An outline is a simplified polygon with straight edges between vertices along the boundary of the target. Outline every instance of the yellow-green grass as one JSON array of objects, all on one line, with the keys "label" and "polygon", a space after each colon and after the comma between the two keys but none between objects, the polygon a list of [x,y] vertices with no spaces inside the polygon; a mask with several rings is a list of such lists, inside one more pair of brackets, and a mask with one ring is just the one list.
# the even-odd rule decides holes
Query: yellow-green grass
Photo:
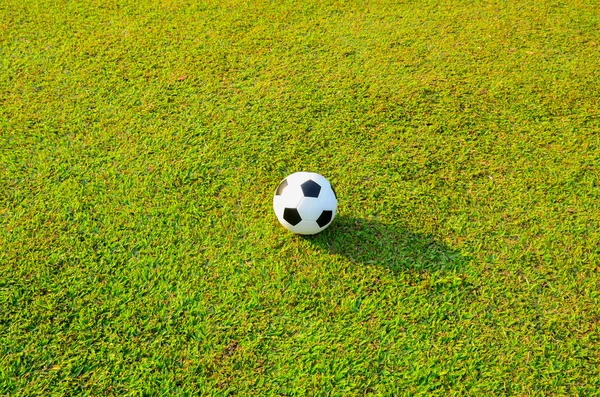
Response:
[{"label": "yellow-green grass", "polygon": [[[228,395],[251,396],[284,395],[592,395],[600,389],[600,7],[598,1],[208,1],[62,1],[6,0],[0,3],[0,395]],[[339,216],[323,234],[304,239],[284,231],[271,211],[273,190],[287,174],[302,170],[321,173],[331,181],[339,195]]]}]

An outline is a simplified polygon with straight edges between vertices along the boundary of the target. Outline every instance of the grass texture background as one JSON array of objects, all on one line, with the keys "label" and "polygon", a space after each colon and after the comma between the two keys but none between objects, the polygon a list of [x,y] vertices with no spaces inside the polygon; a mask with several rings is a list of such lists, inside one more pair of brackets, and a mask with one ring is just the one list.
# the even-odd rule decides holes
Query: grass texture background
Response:
[{"label": "grass texture background", "polygon": [[[600,390],[600,4],[594,0],[465,1],[114,1],[6,0],[0,4],[0,395],[237,395],[241,396],[464,395],[591,395]],[[339,197],[339,216],[327,231],[310,239],[292,235],[279,226],[271,208],[273,191],[284,176],[299,170],[319,172],[333,182]]]}]

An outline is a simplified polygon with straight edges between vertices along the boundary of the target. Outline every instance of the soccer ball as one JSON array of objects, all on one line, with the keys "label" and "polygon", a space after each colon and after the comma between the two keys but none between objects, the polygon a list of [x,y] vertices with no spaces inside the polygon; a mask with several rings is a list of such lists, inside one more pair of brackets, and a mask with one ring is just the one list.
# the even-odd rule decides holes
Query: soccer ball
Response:
[{"label": "soccer ball", "polygon": [[295,233],[306,235],[316,234],[329,226],[336,215],[337,203],[337,197],[331,185],[327,179],[317,173],[297,172],[290,175],[281,182],[276,190],[273,202],[274,211],[280,223],[287,229]]}]

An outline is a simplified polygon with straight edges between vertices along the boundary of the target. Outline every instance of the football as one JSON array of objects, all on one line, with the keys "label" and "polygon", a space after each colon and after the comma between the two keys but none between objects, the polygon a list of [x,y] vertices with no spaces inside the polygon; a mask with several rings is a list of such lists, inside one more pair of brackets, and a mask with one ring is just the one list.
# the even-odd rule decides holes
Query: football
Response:
[{"label": "football", "polygon": [[329,181],[320,174],[307,172],[296,172],[283,180],[276,189],[273,201],[273,208],[280,223],[287,229],[298,234],[311,235],[321,232],[331,224],[336,214],[337,206],[337,197]]}]

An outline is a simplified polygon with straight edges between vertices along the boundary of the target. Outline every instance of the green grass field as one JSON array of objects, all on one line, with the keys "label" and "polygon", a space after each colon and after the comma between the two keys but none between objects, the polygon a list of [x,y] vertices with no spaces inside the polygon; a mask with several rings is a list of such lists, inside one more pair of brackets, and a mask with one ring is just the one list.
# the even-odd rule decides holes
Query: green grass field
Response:
[{"label": "green grass field", "polygon": [[[600,389],[600,3],[594,0],[449,1],[225,1],[6,0],[0,3],[0,396],[204,395],[208,396],[595,395]],[[338,217],[327,231],[308,239],[291,234],[280,226],[272,210],[273,191],[286,175],[302,170],[322,173],[333,183],[339,198]]]}]

